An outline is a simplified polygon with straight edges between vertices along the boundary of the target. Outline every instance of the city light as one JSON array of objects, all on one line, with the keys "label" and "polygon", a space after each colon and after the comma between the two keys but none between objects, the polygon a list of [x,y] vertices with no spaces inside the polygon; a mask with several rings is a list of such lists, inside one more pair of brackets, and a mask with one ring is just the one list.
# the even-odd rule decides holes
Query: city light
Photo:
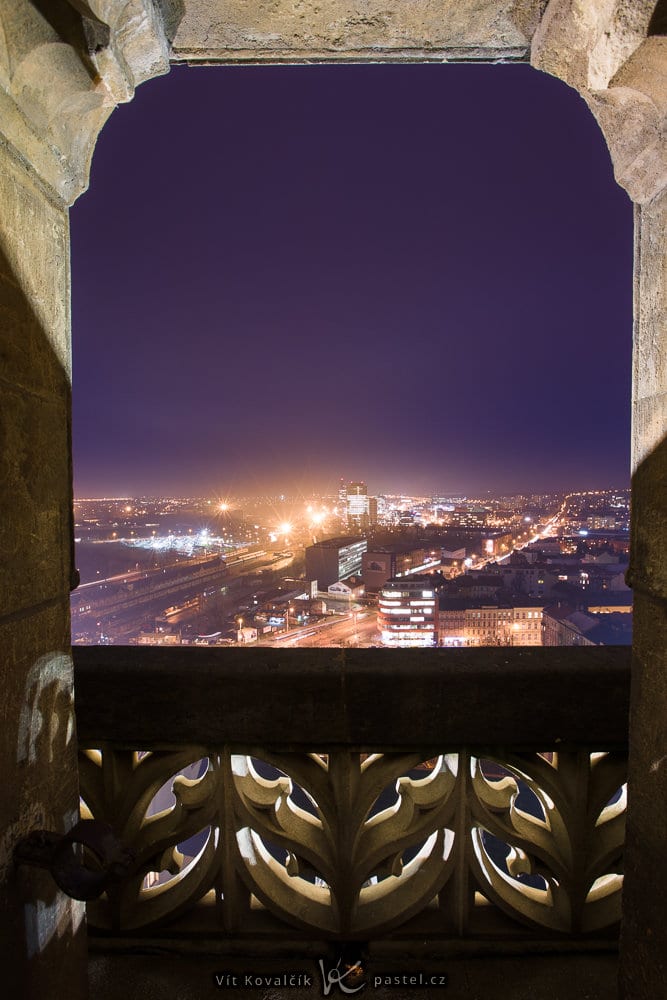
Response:
[{"label": "city light", "polygon": [[[630,619],[631,601],[624,579],[628,547],[629,491],[614,491],[506,497],[457,498],[454,520],[440,527],[422,512],[443,507],[442,499],[388,495],[377,508],[382,517],[373,525],[343,524],[332,517],[332,496],[285,498],[276,517],[276,497],[200,500],[118,498],[75,502],[75,534],[84,574],[71,606],[74,643],[245,644],[272,646],[288,632],[288,645],[403,647],[569,644],[561,636],[578,626],[598,627],[584,615],[560,626],[543,613],[550,603],[563,607],[564,586],[574,590],[565,598]],[[237,521],[219,517],[217,532],[209,519],[211,509],[222,515],[228,509],[248,512]],[[407,510],[411,519],[400,524]]]}]

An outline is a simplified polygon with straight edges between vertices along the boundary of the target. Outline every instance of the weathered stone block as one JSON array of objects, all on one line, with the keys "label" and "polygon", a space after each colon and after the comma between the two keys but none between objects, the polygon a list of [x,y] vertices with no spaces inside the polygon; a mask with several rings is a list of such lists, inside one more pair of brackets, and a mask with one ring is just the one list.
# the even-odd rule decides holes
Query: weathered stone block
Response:
[{"label": "weathered stone block", "polygon": [[63,599],[68,591],[71,529],[71,489],[68,458],[70,415],[69,356],[69,304],[67,292],[69,287],[68,228],[65,212],[54,206],[8,151],[0,150],[0,312],[0,478],[4,486],[0,503],[0,557],[4,569],[0,581],[0,614],[14,613],[52,599]]},{"label": "weathered stone block", "polygon": [[667,980],[667,924],[665,920],[664,876],[665,870],[665,825],[667,790],[667,619],[666,603],[636,592],[634,608],[633,684],[632,688],[628,788],[628,809],[621,951],[621,997],[625,1000],[639,1000],[660,995]]},{"label": "weathered stone block", "polygon": [[544,0],[500,0],[462,4],[459,0],[368,0],[362,3],[345,0],[323,3],[313,0],[300,0],[296,3],[279,0],[233,1],[222,7],[213,0],[189,0],[173,43],[173,55],[176,60],[251,61],[289,62],[335,60],[388,61],[394,59],[419,61],[464,58],[526,58],[531,36],[545,5]]},{"label": "weathered stone block", "polygon": [[5,987],[10,995],[60,1000],[66,996],[78,999],[86,995],[82,972],[86,948],[83,904],[68,899],[56,887],[48,872],[13,865],[13,851],[17,842],[35,829],[49,829],[62,834],[75,824],[78,811],[78,795],[71,659],[69,655],[69,609],[66,601],[41,612],[0,624],[0,682],[3,690],[0,711],[0,764],[4,776],[0,826],[0,911],[3,915],[0,947]]}]

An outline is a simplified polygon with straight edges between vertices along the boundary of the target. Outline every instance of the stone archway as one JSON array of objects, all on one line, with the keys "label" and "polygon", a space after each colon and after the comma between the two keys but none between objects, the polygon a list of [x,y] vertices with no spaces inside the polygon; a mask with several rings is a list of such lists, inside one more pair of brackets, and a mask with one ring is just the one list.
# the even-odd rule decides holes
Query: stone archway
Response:
[{"label": "stone archway", "polygon": [[20,968],[22,995],[49,996],[84,995],[85,942],[81,932],[81,907],[52,892],[40,876],[17,877],[10,862],[14,843],[37,825],[63,830],[72,824],[77,804],[68,600],[71,581],[71,508],[68,207],[85,188],[97,134],[116,104],[130,100],[138,83],[169,70],[170,62],[229,62],[521,60],[560,77],[583,95],[606,136],[617,179],[636,204],[635,298],[633,400],[633,548],[631,572],[635,595],[635,634],[629,818],[622,971],[625,997],[658,996],[664,977],[664,835],[661,825],[667,793],[664,747],[667,692],[665,688],[667,573],[664,551],[667,540],[665,419],[667,387],[665,235],[667,166],[663,134],[667,92],[667,40],[660,36],[664,5],[651,0],[466,0],[368,0],[363,4],[340,0],[327,5],[326,15],[311,2],[266,4],[216,0],[5,0],[0,7],[0,296],[2,371],[2,606],[0,611],[6,714],[1,755],[7,792],[0,828],[0,891],[12,968]]}]

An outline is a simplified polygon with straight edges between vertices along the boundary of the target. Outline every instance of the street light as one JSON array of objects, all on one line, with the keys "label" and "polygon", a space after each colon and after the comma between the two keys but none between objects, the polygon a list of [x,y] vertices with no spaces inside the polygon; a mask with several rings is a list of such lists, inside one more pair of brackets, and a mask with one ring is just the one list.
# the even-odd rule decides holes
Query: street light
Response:
[{"label": "street light", "polygon": [[313,544],[315,544],[317,540],[316,532],[323,523],[325,519],[326,515],[324,511],[311,513],[311,522],[313,534]]}]

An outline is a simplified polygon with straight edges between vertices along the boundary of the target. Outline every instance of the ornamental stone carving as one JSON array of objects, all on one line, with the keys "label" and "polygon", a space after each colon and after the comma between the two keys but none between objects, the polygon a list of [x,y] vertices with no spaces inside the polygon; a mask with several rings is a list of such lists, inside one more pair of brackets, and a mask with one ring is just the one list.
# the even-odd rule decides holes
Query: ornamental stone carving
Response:
[{"label": "ornamental stone carving", "polygon": [[580,93],[597,119],[609,147],[616,179],[636,203],[645,204],[657,196],[667,184],[667,157],[665,151],[665,123],[667,111],[667,37],[649,34],[656,0],[551,0],[533,39],[531,58],[532,65],[562,79]]},{"label": "ornamental stone carving", "polygon": [[[326,938],[376,938],[416,920],[421,931],[433,937],[471,937],[494,930],[507,934],[573,938],[615,927],[620,917],[621,868],[625,815],[625,759],[613,753],[503,753],[481,760],[464,751],[424,761],[421,752],[367,755],[340,750],[329,754],[276,753],[255,749],[246,755],[221,748],[194,747],[140,754],[110,747],[81,753],[82,796],[88,813],[109,823],[136,858],[133,874],[118,889],[87,909],[90,923],[123,933],[168,924],[178,932],[178,918],[188,912],[212,933],[256,932],[270,916],[273,933],[290,935],[294,928]],[[170,788],[172,802],[155,813],[150,804]],[[200,776],[188,778],[177,772],[195,763]]]},{"label": "ornamental stone carving", "polygon": [[116,104],[130,100],[138,83],[169,70],[169,43],[161,10],[150,0],[48,0],[0,0],[0,133],[60,201],[70,204],[87,187],[90,162],[97,135]]}]

